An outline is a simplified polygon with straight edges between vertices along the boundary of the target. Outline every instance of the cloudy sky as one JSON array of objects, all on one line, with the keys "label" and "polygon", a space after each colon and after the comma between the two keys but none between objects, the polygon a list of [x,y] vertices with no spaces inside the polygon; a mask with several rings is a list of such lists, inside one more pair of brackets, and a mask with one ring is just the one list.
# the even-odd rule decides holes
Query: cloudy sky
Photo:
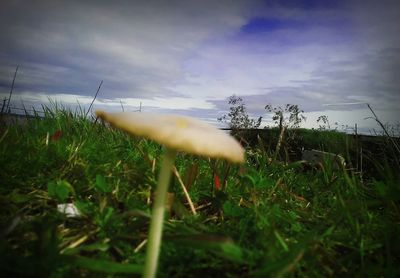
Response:
[{"label": "cloudy sky", "polygon": [[77,105],[88,107],[101,81],[103,83],[94,107],[111,111],[130,110],[137,110],[142,102],[142,111],[173,112],[192,116],[213,122],[228,111],[227,98],[234,94],[243,98],[251,116],[264,116],[267,123],[270,118],[263,107],[269,103],[274,105],[297,104],[308,117],[304,127],[315,127],[317,116],[327,115],[332,123],[352,126],[356,123],[366,130],[376,127],[376,122],[365,117],[371,116],[364,103],[370,103],[383,121],[394,124],[400,121],[400,2],[396,0],[367,0],[331,1],[295,0],[273,1],[224,1],[143,1],[9,0],[0,2],[0,99],[8,96],[15,69],[19,65],[11,106],[17,107],[47,104],[50,98],[70,107]]}]

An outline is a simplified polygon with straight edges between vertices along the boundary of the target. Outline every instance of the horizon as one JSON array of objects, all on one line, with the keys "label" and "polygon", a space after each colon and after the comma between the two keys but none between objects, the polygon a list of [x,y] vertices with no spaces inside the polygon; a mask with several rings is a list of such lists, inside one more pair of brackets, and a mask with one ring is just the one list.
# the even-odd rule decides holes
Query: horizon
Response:
[{"label": "horizon", "polygon": [[[353,126],[348,126],[340,125],[334,122],[332,126],[330,122],[327,124],[322,122],[317,124],[319,126],[304,127],[304,122],[299,125],[301,126],[295,128],[320,131],[334,131],[351,135],[376,136],[386,136],[386,132],[392,137],[400,137],[400,125],[390,125],[383,123],[385,126],[385,131],[377,122],[377,126],[371,129],[369,128],[358,127],[357,123]],[[66,107],[61,103],[54,102],[50,99],[49,102],[51,107],[42,105],[40,108],[28,108],[24,106],[18,107],[9,106],[9,111],[3,111],[3,106],[6,107],[5,103],[8,99],[4,99],[1,111],[6,115],[9,115],[13,117],[35,117],[37,116],[41,118],[45,116],[45,112],[42,107],[44,107],[53,111],[61,110],[62,111],[69,111],[78,116],[86,115],[84,117],[93,120],[96,118],[93,111],[86,110],[79,105],[73,106],[74,112],[70,107]],[[272,121],[266,122],[262,120],[260,127],[254,128],[248,128],[246,129],[254,130],[273,129],[279,127]],[[229,127],[229,123],[224,123],[218,120],[215,122],[207,122],[222,130],[233,130],[233,128]],[[136,112],[140,113],[143,112],[140,105],[139,109],[135,110],[125,111],[123,110],[118,112]],[[375,117],[371,116],[369,118],[373,119]],[[239,128],[244,130],[247,128]],[[292,127],[288,129],[294,128]]]},{"label": "horizon", "polygon": [[45,0],[32,2],[11,1],[0,4],[0,27],[3,37],[0,46],[0,98],[8,98],[16,66],[19,65],[11,102],[12,107],[38,107],[49,104],[51,99],[73,109],[78,105],[87,109],[92,101],[100,82],[104,81],[92,108],[110,111],[136,110],[142,102],[142,111],[179,114],[195,117],[220,127],[217,119],[229,111],[228,99],[232,94],[243,98],[251,118],[264,117],[263,125],[271,124],[271,115],[264,110],[264,105],[282,106],[288,103],[298,105],[308,119],[301,127],[318,128],[317,118],[325,114],[332,124],[355,127],[355,123],[362,132],[379,128],[365,104],[370,104],[382,122],[394,126],[399,124],[400,102],[400,83],[396,75],[400,67],[400,2],[391,0],[379,1],[323,1],[301,0],[271,1],[173,1],[166,3],[162,1],[55,1]]}]

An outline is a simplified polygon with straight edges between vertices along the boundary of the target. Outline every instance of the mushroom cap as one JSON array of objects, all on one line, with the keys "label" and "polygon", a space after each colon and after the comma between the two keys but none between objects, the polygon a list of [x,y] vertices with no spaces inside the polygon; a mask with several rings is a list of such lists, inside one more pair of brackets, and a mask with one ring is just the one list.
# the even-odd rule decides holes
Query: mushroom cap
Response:
[{"label": "mushroom cap", "polygon": [[218,129],[201,121],[188,117],[171,114],[164,114],[137,112],[130,112],[108,113],[97,109],[96,115],[113,126],[135,136],[140,136],[151,139],[169,148],[197,155],[216,158],[222,158],[232,162],[239,163],[244,162],[244,149],[233,137]]}]

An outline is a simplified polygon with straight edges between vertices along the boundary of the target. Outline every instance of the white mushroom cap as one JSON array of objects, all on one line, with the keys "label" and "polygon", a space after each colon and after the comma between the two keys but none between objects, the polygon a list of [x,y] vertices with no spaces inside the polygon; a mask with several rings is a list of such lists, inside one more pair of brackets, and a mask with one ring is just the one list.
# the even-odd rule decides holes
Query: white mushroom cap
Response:
[{"label": "white mushroom cap", "polygon": [[232,162],[240,163],[244,162],[244,149],[233,137],[216,128],[198,120],[188,117],[170,114],[165,114],[129,112],[109,113],[103,111],[97,110],[96,115],[113,126],[126,132],[133,135],[146,137],[170,148],[202,156],[217,158],[222,158]]}]

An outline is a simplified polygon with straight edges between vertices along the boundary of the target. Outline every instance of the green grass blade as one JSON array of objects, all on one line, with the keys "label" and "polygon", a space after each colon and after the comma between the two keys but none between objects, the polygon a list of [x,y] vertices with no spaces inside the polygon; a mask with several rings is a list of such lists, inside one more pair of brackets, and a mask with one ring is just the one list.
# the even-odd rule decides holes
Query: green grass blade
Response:
[{"label": "green grass blade", "polygon": [[107,273],[112,274],[118,273],[133,274],[140,274],[144,266],[136,264],[125,264],[114,262],[103,260],[95,259],[79,256],[67,256],[70,263],[78,267],[84,268],[91,271]]}]

